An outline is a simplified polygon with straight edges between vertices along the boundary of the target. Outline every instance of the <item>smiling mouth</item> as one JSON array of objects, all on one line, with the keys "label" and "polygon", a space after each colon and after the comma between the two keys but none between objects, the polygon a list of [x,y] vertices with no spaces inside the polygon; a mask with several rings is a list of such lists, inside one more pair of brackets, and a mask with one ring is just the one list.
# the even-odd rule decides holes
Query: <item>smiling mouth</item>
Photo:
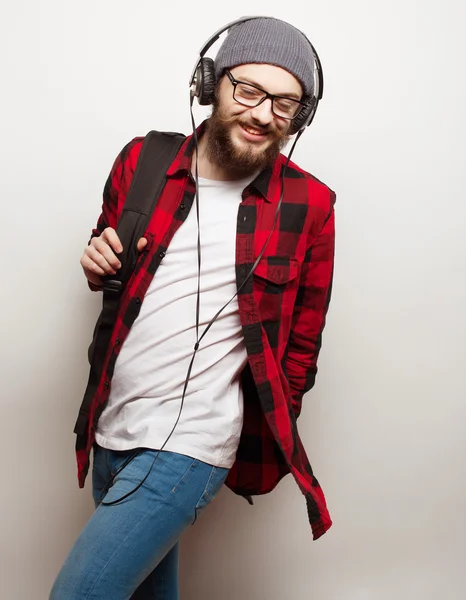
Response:
[{"label": "smiling mouth", "polygon": [[255,129],[251,127],[242,125],[243,129],[244,129],[249,133],[253,135],[264,135],[266,134],[262,131]]},{"label": "smiling mouth", "polygon": [[268,134],[262,130],[254,128],[254,127],[239,123],[241,124],[239,124],[241,128],[246,134],[252,138],[256,138],[258,140],[262,140],[266,138]]}]

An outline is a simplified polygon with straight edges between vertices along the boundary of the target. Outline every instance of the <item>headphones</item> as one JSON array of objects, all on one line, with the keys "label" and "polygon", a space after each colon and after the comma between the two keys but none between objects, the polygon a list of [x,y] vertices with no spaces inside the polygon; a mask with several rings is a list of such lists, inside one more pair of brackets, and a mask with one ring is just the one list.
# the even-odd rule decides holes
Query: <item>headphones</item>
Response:
[{"label": "headphones", "polygon": [[[213,102],[216,83],[214,60],[205,56],[210,47],[217,41],[220,35],[232,27],[250,20],[271,17],[257,16],[251,16],[249,17],[243,17],[233,21],[222,27],[211,36],[203,46],[199,52],[199,57],[194,68],[189,82],[191,99],[191,104],[195,96],[197,98],[200,105],[209,105]],[[323,94],[323,75],[321,63],[318,55],[313,45],[304,33],[299,30],[296,30],[303,35],[311,47],[314,60],[313,70],[314,86],[314,92],[308,103],[298,114],[293,120],[291,125],[289,134],[292,135],[303,130],[312,123],[319,102]]]}]

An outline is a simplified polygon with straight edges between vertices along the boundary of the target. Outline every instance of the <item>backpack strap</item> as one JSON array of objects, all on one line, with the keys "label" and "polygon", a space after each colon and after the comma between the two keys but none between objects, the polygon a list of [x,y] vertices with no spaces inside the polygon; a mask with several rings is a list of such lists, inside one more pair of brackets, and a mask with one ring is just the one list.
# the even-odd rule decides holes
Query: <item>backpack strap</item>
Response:
[{"label": "backpack strap", "polygon": [[99,384],[107,351],[116,319],[123,290],[133,271],[138,258],[137,243],[146,230],[166,181],[166,173],[185,139],[184,135],[178,133],[150,131],[145,137],[131,184],[116,230],[124,250],[118,257],[122,265],[115,275],[103,277],[103,290],[102,309],[95,328],[93,339],[88,354],[90,365],[89,379],[74,430],[78,436],[77,449],[83,448],[86,443],[89,412],[91,403]]},{"label": "backpack strap", "polygon": [[103,278],[104,286],[111,292],[121,290],[129,279],[135,267],[139,254],[137,250],[137,243],[146,230],[158,199],[166,183],[166,172],[174,159],[185,138],[181,133],[150,131],[145,138],[127,197],[116,230],[123,247],[123,251],[118,257],[122,265],[115,276],[108,276]]}]

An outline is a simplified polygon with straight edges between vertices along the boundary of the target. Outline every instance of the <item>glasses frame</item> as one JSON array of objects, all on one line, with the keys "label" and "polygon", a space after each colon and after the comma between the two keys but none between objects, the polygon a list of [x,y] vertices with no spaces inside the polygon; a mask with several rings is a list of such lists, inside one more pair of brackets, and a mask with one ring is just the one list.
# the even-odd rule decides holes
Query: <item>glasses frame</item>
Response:
[{"label": "glasses frame", "polygon": [[[304,108],[310,106],[310,104],[296,99],[281,95],[274,95],[251,83],[235,79],[231,72],[227,68],[225,71],[229,79],[233,86],[233,99],[238,103],[249,108],[254,108],[258,106],[268,99],[271,99],[271,103],[272,113],[277,117],[286,120],[291,121],[297,118]],[[235,96],[236,92],[236,88],[238,84],[249,86],[263,93],[264,97],[255,105],[246,104],[238,100]],[[292,101],[302,106],[293,117],[287,117],[277,114],[274,110],[274,100],[277,98]]]}]

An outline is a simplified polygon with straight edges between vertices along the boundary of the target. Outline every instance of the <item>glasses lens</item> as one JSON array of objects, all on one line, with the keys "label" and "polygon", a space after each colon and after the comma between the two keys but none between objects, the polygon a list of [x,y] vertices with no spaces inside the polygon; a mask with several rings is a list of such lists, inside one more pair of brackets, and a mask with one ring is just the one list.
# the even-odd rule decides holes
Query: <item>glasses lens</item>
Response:
[{"label": "glasses lens", "polygon": [[278,116],[287,119],[292,119],[296,117],[302,107],[300,103],[291,99],[285,98],[275,98],[273,104],[273,112]]},{"label": "glasses lens", "polygon": [[265,94],[259,90],[251,86],[242,83],[238,83],[234,94],[234,98],[239,102],[248,106],[255,106],[264,98]]}]

